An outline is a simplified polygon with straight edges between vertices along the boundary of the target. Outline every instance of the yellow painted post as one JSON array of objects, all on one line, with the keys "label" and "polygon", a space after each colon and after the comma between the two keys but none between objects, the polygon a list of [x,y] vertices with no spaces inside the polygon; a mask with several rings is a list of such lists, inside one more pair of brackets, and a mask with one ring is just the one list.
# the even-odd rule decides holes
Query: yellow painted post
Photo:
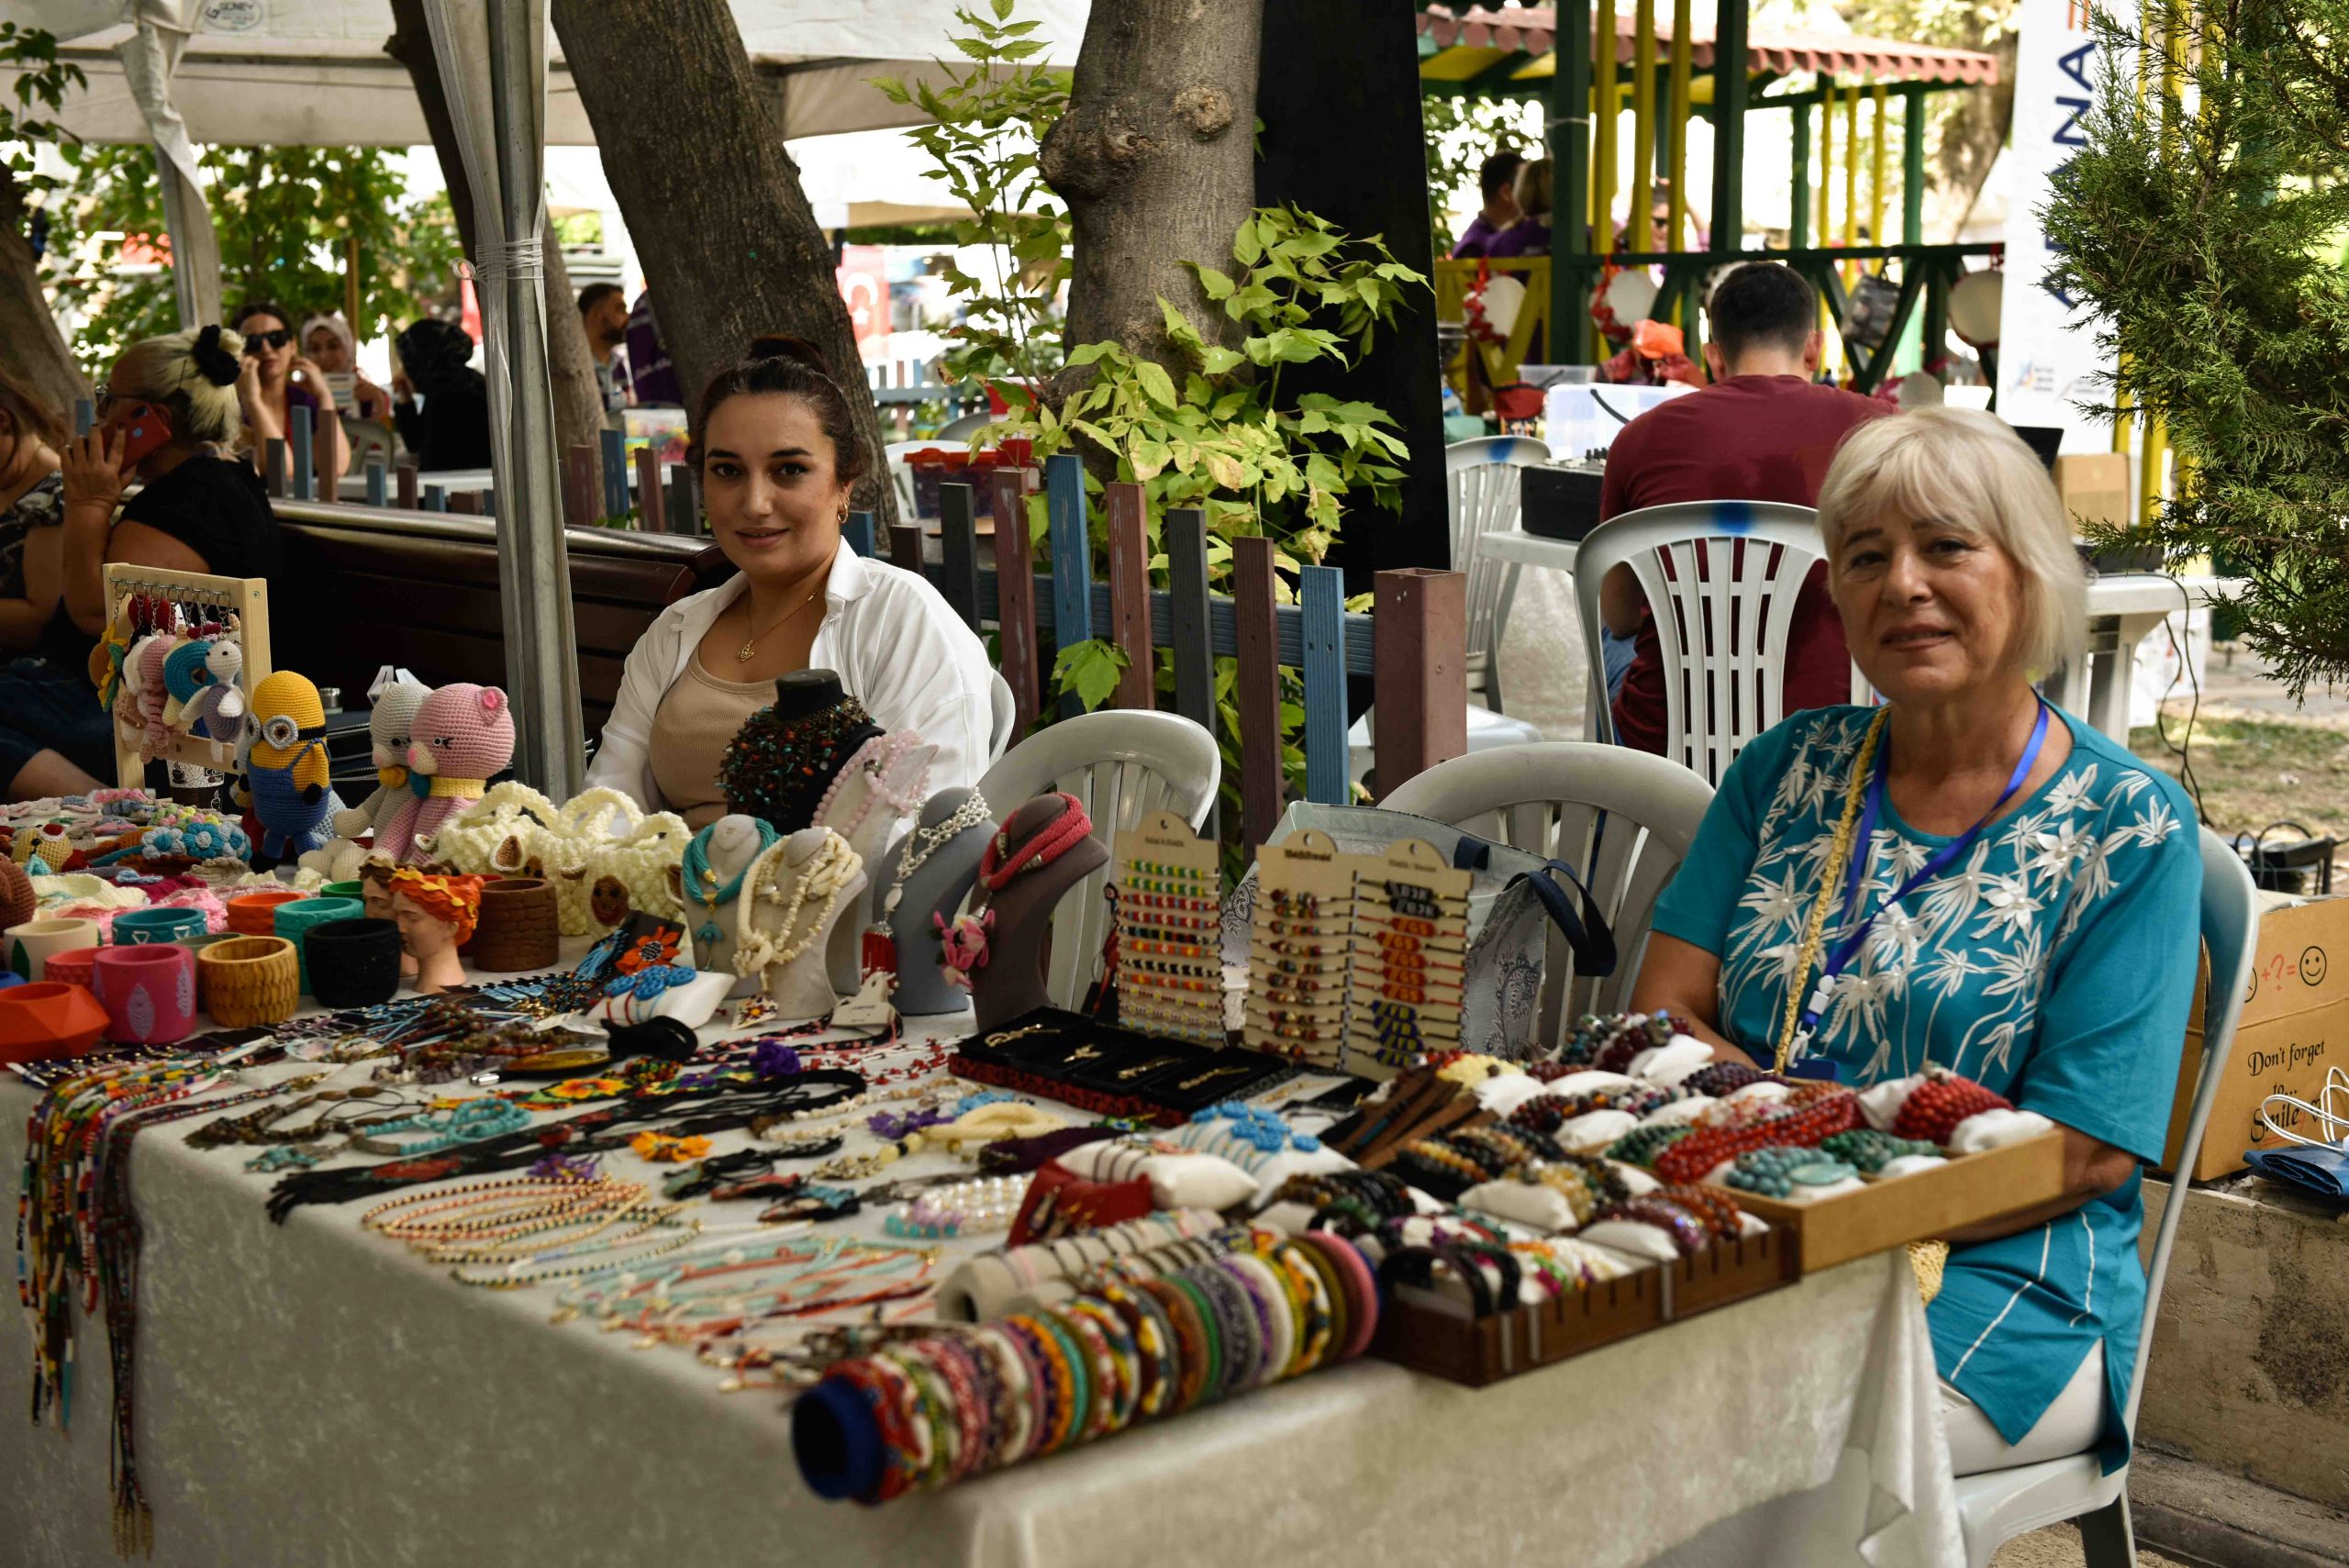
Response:
[{"label": "yellow painted post", "polygon": [[[1822,250],[1833,245],[1834,231],[1831,224],[1836,90],[1831,77],[1823,72],[1819,74],[1818,86],[1820,99],[1819,144],[1820,166],[1816,193],[1817,217],[1813,244]],[[1834,326],[1826,297],[1822,292],[1820,302],[1821,328]]]},{"label": "yellow painted post", "polygon": [[1883,83],[1872,87],[1871,107],[1872,122],[1871,168],[1870,172],[1868,243],[1880,246],[1887,243],[1884,222],[1887,159],[1887,89]]},{"label": "yellow painted post", "polygon": [[[1855,82],[1847,91],[1845,101],[1845,144],[1842,244],[1848,249],[1857,244],[1859,148],[1858,116],[1861,88]],[[1853,264],[1847,261],[1842,267],[1846,289],[1852,287],[1856,280]]]},{"label": "yellow painted post", "polygon": [[1634,144],[1628,219],[1632,238],[1629,250],[1637,252],[1649,251],[1652,236],[1653,185],[1655,138],[1655,0],[1637,0],[1633,68]]},{"label": "yellow painted post", "polygon": [[1615,234],[1612,213],[1619,159],[1618,123],[1620,109],[1617,67],[1617,15],[1615,0],[1598,0],[1595,26],[1594,96],[1597,108],[1594,141],[1595,177],[1593,183],[1596,217],[1594,248],[1601,256],[1612,251]]},{"label": "yellow painted post", "polygon": [[[1669,61],[1669,166],[1670,188],[1668,240],[1667,249],[1682,249],[1687,204],[1687,149],[1691,95],[1692,47],[1691,0],[1675,0]],[[1675,304],[1674,324],[1681,324],[1685,316],[1681,304]]]},{"label": "yellow painted post", "polygon": [[2159,419],[2149,417],[2146,421],[2141,464],[2136,522],[2141,527],[2152,522],[2156,513],[2164,492],[2163,478],[2164,461],[2168,450],[2166,432]]}]

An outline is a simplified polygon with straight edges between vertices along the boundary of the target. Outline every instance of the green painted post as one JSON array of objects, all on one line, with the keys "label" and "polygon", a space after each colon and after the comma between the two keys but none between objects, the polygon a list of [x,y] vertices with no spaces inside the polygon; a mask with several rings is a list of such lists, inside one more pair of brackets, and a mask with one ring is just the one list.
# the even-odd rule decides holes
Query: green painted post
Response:
[{"label": "green painted post", "polygon": [[1548,107],[1548,146],[1559,180],[1553,221],[1554,258],[1550,272],[1548,353],[1555,363],[1587,363],[1588,273],[1575,261],[1589,252],[1589,221],[1591,26],[1589,0],[1561,0],[1557,42],[1564,51],[1563,68],[1553,75]]},{"label": "green painted post", "polygon": [[1711,213],[1711,250],[1734,252],[1742,248],[1742,170],[1749,79],[1747,70],[1748,0],[1720,0],[1715,28],[1715,149]]},{"label": "green painted post", "polygon": [[[1919,247],[1924,243],[1923,203],[1926,186],[1925,160],[1927,136],[1926,89],[1923,83],[1910,83],[1901,89],[1904,104],[1902,198],[1903,223],[1902,243]],[[1892,363],[1895,374],[1905,374],[1920,367],[1926,359],[1937,352],[1941,339],[1931,335],[1935,314],[1929,305],[1927,309],[1907,321]],[[1931,266],[1920,257],[1904,260],[1902,268]]]},{"label": "green painted post", "polygon": [[1792,128],[1792,210],[1789,235],[1790,247],[1798,250],[1809,245],[1810,170],[1812,114],[1810,100],[1799,98],[1791,104]]}]

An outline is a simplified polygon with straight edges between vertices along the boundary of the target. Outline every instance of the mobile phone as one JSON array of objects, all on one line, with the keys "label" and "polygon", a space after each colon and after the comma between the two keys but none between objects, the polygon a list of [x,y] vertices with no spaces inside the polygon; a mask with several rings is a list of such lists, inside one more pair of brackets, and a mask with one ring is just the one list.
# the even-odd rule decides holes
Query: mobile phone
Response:
[{"label": "mobile phone", "polygon": [[121,462],[123,471],[127,473],[139,462],[170,442],[173,438],[168,412],[150,403],[140,402],[133,405],[121,424],[125,443]]}]

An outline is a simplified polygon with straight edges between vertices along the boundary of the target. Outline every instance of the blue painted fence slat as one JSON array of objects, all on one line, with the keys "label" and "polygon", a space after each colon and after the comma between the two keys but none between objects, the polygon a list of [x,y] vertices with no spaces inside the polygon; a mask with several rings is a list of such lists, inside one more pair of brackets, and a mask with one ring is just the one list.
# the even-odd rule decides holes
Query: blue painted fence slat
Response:
[{"label": "blue painted fence slat", "polygon": [[622,432],[607,428],[599,431],[601,468],[604,498],[603,516],[616,518],[626,515],[630,505],[625,438]]},{"label": "blue painted fence slat", "polygon": [[[1047,459],[1046,472],[1049,539],[1052,555],[1054,641],[1057,649],[1065,649],[1093,638],[1095,625],[1088,530],[1081,459],[1064,452]],[[1076,697],[1071,693],[1063,703],[1064,715],[1081,711]],[[1106,584],[1102,584],[1106,603],[1101,618],[1107,621]],[[1053,684],[1046,677],[1047,690]]]},{"label": "blue painted fence slat", "polygon": [[383,507],[388,505],[389,495],[386,473],[380,460],[372,460],[365,465],[364,475],[365,504],[371,506]]},{"label": "blue painted fence slat", "polygon": [[1320,804],[1344,804],[1348,797],[1347,709],[1345,682],[1344,579],[1340,568],[1307,565],[1300,569],[1299,613],[1306,714],[1307,798]]}]

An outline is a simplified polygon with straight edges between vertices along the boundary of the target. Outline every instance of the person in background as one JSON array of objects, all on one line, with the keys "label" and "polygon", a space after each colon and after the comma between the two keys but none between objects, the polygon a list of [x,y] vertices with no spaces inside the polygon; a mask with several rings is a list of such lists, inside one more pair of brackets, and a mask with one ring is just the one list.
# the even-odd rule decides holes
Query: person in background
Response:
[{"label": "person in background", "polygon": [[1479,183],[1484,205],[1461,235],[1450,255],[1455,259],[1473,259],[1486,256],[1488,245],[1521,216],[1513,194],[1514,178],[1525,159],[1514,150],[1502,150],[1486,158],[1480,167]]},{"label": "person in background", "polygon": [[625,347],[629,313],[624,292],[618,284],[600,282],[588,284],[576,298],[582,324],[595,363],[596,379],[607,415],[625,407],[629,401],[627,384],[614,366],[615,356]]},{"label": "person in background", "polygon": [[[0,669],[0,773],[13,800],[84,793],[114,780],[113,717],[97,701],[90,662],[108,619],[103,569],[110,562],[192,573],[273,579],[282,565],[281,543],[267,493],[253,466],[232,452],[242,433],[244,391],[251,365],[239,335],[215,327],[136,341],[117,361],[97,399],[98,425],[63,448],[59,602],[32,654]],[[122,496],[133,476],[143,487],[125,506]]]},{"label": "person in background", "polygon": [[990,763],[992,672],[985,647],[921,574],[860,556],[841,539],[853,487],[875,461],[857,438],[848,400],[818,350],[796,338],[755,339],[740,361],[714,377],[700,400],[694,452],[715,541],[739,573],[662,611],[631,651],[587,784],[618,789],[649,810],[674,810],[698,829],[727,811],[718,769],[729,744],[751,714],[774,703],[778,677],[807,669],[830,670],[883,729],[915,731],[938,749],[929,779],[932,789],[974,785]]},{"label": "person in background", "polygon": [[662,339],[649,289],[640,295],[628,317],[625,349],[629,371],[630,400],[636,405],[683,406],[682,388]]},{"label": "person in background", "polygon": [[1521,215],[1517,222],[1489,243],[1484,254],[1495,258],[1548,254],[1552,244],[1553,161],[1538,159],[1525,162],[1515,174],[1512,196]]},{"label": "person in background", "polygon": [[[1850,430],[1891,410],[1876,401],[1812,383],[1822,348],[1816,295],[1808,283],[1781,263],[1753,262],[1739,266],[1720,283],[1709,305],[1709,335],[1703,350],[1713,384],[1662,405],[1631,420],[1618,435],[1608,455],[1600,500],[1601,521],[1655,505],[1714,500],[1750,500],[1814,506],[1838,445]],[[1666,745],[1665,674],[1653,616],[1630,566],[1619,565],[1601,582],[1602,642],[1611,662],[1625,640],[1634,651],[1610,709],[1618,742],[1660,754]],[[1815,566],[1803,582],[1789,622],[1782,700],[1785,713],[1848,701],[1851,668],[1842,625],[1827,595],[1824,569]]]},{"label": "person in background", "polygon": [[351,382],[349,397],[339,399],[345,413],[367,422],[388,426],[392,423],[392,395],[365,377],[358,369],[354,333],[339,313],[325,313],[310,317],[303,323],[301,341],[309,358],[328,380],[347,375]]},{"label": "person in background", "polygon": [[245,432],[257,468],[267,461],[269,440],[287,439],[293,407],[310,410],[314,458],[319,481],[314,493],[331,499],[349,462],[349,447],[337,415],[338,405],[322,368],[303,350],[284,310],[273,303],[250,303],[239,312],[233,324],[244,345],[244,372],[237,384]]},{"label": "person in background", "polygon": [[59,451],[66,443],[66,425],[10,367],[0,362],[0,649],[19,652],[31,647],[52,614],[59,595],[63,491]]},{"label": "person in background", "polygon": [[[395,381],[395,416],[402,440],[417,457],[420,472],[488,469],[491,465],[490,416],[484,378],[470,365],[474,341],[459,325],[427,317],[408,326],[395,341],[403,372]],[[423,407],[417,407],[416,394],[423,395]]]}]

